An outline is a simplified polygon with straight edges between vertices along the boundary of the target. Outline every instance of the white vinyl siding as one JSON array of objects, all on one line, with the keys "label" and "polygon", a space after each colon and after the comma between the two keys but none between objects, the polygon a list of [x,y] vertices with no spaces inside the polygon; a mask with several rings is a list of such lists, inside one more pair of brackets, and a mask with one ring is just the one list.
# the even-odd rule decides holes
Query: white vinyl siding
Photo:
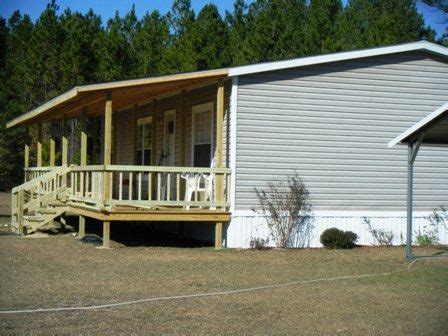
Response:
[{"label": "white vinyl siding", "polygon": [[[400,145],[390,150],[387,146],[389,141],[446,102],[448,98],[448,65],[445,61],[428,53],[412,52],[411,53],[382,56],[249,75],[239,76],[237,111],[237,141],[236,210],[248,210],[256,206],[255,187],[262,187],[270,180],[283,177],[296,169],[309,188],[315,209],[344,210],[404,210],[406,197],[406,148]],[[448,148],[422,147],[416,161],[415,176],[415,208],[424,210],[444,204],[448,206]]]}]

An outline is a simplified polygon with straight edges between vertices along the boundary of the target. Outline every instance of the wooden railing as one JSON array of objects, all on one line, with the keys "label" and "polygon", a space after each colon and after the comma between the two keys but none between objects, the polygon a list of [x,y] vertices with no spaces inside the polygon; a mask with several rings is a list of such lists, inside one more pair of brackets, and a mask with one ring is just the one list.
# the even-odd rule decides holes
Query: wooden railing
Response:
[{"label": "wooden railing", "polygon": [[[168,167],[164,166],[148,166],[98,165],[96,166],[74,166],[70,167],[69,199],[75,202],[81,202],[97,206],[132,206],[152,209],[165,207],[170,208],[198,208],[216,210],[225,210],[229,208],[230,182],[231,171],[227,168]],[[109,185],[105,186],[106,180]]]},{"label": "wooden railing", "polygon": [[24,168],[25,183],[39,177],[51,171],[58,167],[45,166],[47,167],[36,167]]},{"label": "wooden railing", "polygon": [[23,184],[12,189],[12,202],[11,213],[13,226],[17,227],[19,233],[23,233],[23,216],[27,213],[39,208],[43,203],[56,200],[61,192],[65,192],[67,183],[66,174],[70,168],[65,166],[59,167],[45,167],[45,169],[35,169],[31,168],[29,171],[38,173],[37,177],[28,181]]}]

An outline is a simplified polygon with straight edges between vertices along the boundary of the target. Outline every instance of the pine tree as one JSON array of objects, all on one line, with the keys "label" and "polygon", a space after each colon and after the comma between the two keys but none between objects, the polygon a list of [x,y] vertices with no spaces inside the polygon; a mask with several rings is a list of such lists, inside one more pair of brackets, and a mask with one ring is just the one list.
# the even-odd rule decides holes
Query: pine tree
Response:
[{"label": "pine tree", "polygon": [[1,47],[4,55],[5,55],[4,66],[0,73],[1,78],[0,97],[0,190],[5,190],[10,188],[22,180],[23,154],[23,146],[25,138],[25,133],[23,128],[6,129],[6,123],[12,119],[24,113],[33,106],[32,99],[34,87],[31,77],[29,54],[33,25],[30,19],[27,15],[23,16],[17,11],[12,14],[8,22],[8,28],[0,25],[2,34],[8,33],[6,40],[6,46]]},{"label": "pine tree", "polygon": [[338,50],[338,46],[336,34],[336,23],[343,9],[341,0],[311,0],[308,7],[307,26],[306,32],[307,48],[307,54],[320,54]]},{"label": "pine tree", "polygon": [[59,58],[62,42],[62,30],[58,21],[57,11],[58,9],[55,0],[52,0],[48,5],[37,21],[32,31],[31,40],[30,53],[34,85],[33,92],[33,105],[36,106],[56,96],[60,91],[60,79],[61,75],[60,71]]},{"label": "pine tree", "polygon": [[161,60],[169,37],[169,31],[168,22],[166,16],[162,16],[158,11],[154,11],[151,13],[147,13],[138,24],[134,42],[134,46],[136,54],[136,63],[134,71],[136,77],[150,76],[158,74],[159,66]]},{"label": "pine tree", "polygon": [[274,60],[284,58],[290,58],[304,55],[306,50],[305,43],[306,4],[305,0],[259,0],[249,5],[248,20],[248,27],[249,33],[242,48],[246,62],[256,62]]},{"label": "pine tree", "polygon": [[193,71],[197,69],[196,64],[196,58],[194,45],[190,34],[195,18],[194,12],[191,8],[191,0],[174,0],[174,2],[171,10],[168,14],[168,19],[170,26],[170,31],[172,31],[167,47],[160,63],[159,69],[161,73],[171,73]]},{"label": "pine tree", "polygon": [[366,0],[351,0],[344,12],[338,24],[338,33],[341,46],[343,50],[358,48],[362,48],[415,41],[423,39],[434,40],[434,32],[425,27],[422,15],[418,13],[414,0],[378,0],[374,1]]},{"label": "pine tree", "polygon": [[229,31],[229,55],[231,58],[231,64],[235,66],[236,65],[242,65],[246,62],[242,48],[246,39],[248,34],[247,23],[247,6],[244,0],[236,0],[234,3],[234,8],[232,13],[228,12],[226,14],[226,19]]},{"label": "pine tree", "polygon": [[60,22],[63,34],[63,40],[61,48],[59,63],[61,70],[61,78],[60,89],[64,91],[76,86],[94,81],[94,72],[98,62],[95,56],[95,52],[91,42],[97,38],[101,30],[101,19],[92,12],[94,11],[89,11],[85,16],[78,12],[74,13],[67,9],[60,18]]},{"label": "pine tree", "polygon": [[222,67],[230,65],[230,60],[228,52],[228,32],[226,24],[222,19],[217,9],[216,5],[209,4],[204,6],[198,15],[187,38],[191,39],[194,47],[195,61],[195,68],[199,70],[209,69]]}]

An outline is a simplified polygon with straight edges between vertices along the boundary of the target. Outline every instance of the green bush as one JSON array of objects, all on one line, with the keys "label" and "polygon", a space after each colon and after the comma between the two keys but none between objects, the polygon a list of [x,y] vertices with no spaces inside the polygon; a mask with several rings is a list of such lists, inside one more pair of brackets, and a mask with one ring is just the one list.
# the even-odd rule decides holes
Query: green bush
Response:
[{"label": "green bush", "polygon": [[325,247],[333,249],[349,249],[354,247],[356,242],[358,238],[357,234],[351,231],[343,231],[336,228],[331,228],[326,230],[322,233],[320,237],[320,241]]}]

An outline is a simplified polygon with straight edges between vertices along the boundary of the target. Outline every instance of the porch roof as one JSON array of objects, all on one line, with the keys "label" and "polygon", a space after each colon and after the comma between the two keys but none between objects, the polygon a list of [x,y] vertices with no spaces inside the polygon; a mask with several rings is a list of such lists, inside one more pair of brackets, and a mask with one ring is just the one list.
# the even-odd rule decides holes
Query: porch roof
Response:
[{"label": "porch roof", "polygon": [[185,89],[207,85],[217,81],[228,76],[228,69],[216,69],[218,70],[201,71],[137,79],[118,81],[113,82],[78,86],[54,98],[34,109],[14,119],[7,123],[8,128],[19,125],[29,125],[45,121],[67,119],[79,116],[84,106],[88,107],[88,115],[93,116],[104,113],[104,103],[107,95],[111,93],[113,104],[113,109],[118,110],[130,107],[142,101],[150,100],[163,95],[180,91]]},{"label": "porch roof", "polygon": [[421,139],[423,143],[431,144],[448,145],[448,103],[446,103],[433,112],[421,120],[389,142],[388,147],[390,148],[399,143],[412,143],[424,133],[424,137]]}]

